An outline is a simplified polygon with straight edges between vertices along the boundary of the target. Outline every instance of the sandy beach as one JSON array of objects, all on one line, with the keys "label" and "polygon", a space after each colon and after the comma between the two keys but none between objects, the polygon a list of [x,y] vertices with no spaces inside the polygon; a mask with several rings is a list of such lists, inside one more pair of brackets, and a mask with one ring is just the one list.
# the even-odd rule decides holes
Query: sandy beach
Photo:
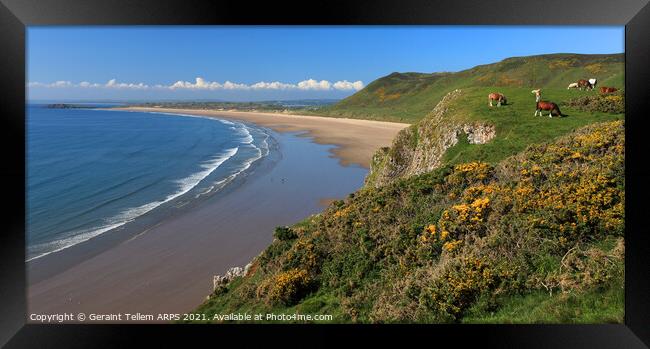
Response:
[{"label": "sandy beach", "polygon": [[213,116],[223,118],[240,120],[267,127],[279,132],[296,131],[305,131],[304,135],[312,138],[316,143],[336,145],[332,152],[339,159],[343,165],[356,164],[368,168],[374,153],[378,148],[390,145],[397,132],[404,128],[410,124],[366,120],[298,115],[293,114],[207,110],[187,109],[161,108],[128,107],[126,108],[112,108],[116,110],[123,110],[190,114],[191,115]]},{"label": "sandy beach", "polygon": [[245,265],[271,242],[274,226],[293,224],[321,210],[333,200],[342,198],[362,185],[372,155],[377,147],[389,145],[395,133],[406,125],[370,121],[273,114],[196,111],[153,109],[159,111],[224,117],[254,123],[275,130],[276,148],[252,168],[248,173],[227,186],[225,190],[206,201],[137,232],[113,231],[67,249],[27,263],[28,277],[28,312],[37,314],[78,313],[137,313],[148,314],[189,312],[200,304],[212,290],[212,275],[222,274],[230,267]]}]

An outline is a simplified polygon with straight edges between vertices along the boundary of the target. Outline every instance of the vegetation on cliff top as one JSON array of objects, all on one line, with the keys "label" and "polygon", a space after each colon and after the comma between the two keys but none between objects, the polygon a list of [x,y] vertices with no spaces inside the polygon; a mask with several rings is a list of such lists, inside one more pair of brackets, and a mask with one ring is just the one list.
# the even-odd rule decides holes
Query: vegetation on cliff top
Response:
[{"label": "vegetation on cliff top", "polygon": [[[535,110],[534,97],[529,88],[511,87],[504,87],[497,90],[508,96],[508,104],[500,107],[488,107],[487,94],[497,89],[491,87],[475,87],[458,90],[442,109],[441,115],[434,115],[439,106],[409,129],[400,132],[389,149],[378,152],[371,166],[371,172],[367,180],[368,185],[381,185],[395,179],[425,172],[436,167],[472,161],[481,161],[494,164],[523,150],[526,146],[547,141],[568,133],[577,128],[596,122],[619,120],[624,119],[624,100],[621,94],[599,97],[598,92],[548,88],[542,88],[543,99],[558,103],[566,117],[556,118],[533,116]],[[494,127],[494,137],[484,144],[470,144],[465,133],[462,129],[462,125],[488,125]],[[444,144],[435,144],[452,138],[458,142],[447,148],[449,141]],[[440,158],[437,164],[431,160],[435,157]]]},{"label": "vegetation on cliff top", "polygon": [[338,322],[623,322],[624,239],[624,123],[620,120],[589,125],[551,142],[530,145],[518,154],[493,164],[477,161],[445,165],[427,173],[400,179],[377,188],[368,186],[343,201],[334,202],[323,212],[276,234],[278,238],[256,259],[248,275],[237,279],[213,295],[196,310],[209,315],[232,312],[255,312],[330,314]]},{"label": "vegetation on cliff top", "polygon": [[624,113],[625,107],[625,95],[623,91],[619,91],[611,94],[589,94],[576,97],[569,100],[564,103],[567,106],[581,111],[620,114]]}]

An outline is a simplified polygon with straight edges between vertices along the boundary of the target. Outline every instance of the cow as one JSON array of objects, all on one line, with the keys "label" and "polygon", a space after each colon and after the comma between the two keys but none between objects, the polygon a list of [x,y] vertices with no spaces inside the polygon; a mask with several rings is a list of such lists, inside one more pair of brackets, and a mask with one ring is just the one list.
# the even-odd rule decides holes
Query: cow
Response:
[{"label": "cow", "polygon": [[549,117],[555,116],[555,115],[559,116],[563,116],[557,104],[552,102],[544,101],[540,101],[536,102],[536,110],[534,116],[537,116],[539,112],[539,116],[543,116],[542,114],[542,110],[549,111]]},{"label": "cow", "polygon": [[591,90],[595,89],[595,87],[597,83],[597,79],[595,78],[591,78],[588,80],[590,85]]},{"label": "cow", "polygon": [[612,93],[618,91],[618,89],[613,87],[607,87],[604,86],[600,87],[600,92],[601,94],[605,94]]},{"label": "cow", "polygon": [[578,87],[580,90],[584,90],[592,88],[591,87],[591,85],[588,80],[581,79],[577,81]]},{"label": "cow", "polygon": [[542,101],[541,100],[541,89],[535,89],[537,90],[532,90],[531,93],[535,94],[536,98],[536,102]]},{"label": "cow", "polygon": [[497,107],[500,107],[502,103],[503,105],[507,104],[507,99],[504,94],[498,93],[490,93],[488,96],[489,106],[491,107],[493,106],[492,102],[495,101],[497,102]]},{"label": "cow", "polygon": [[567,89],[578,88],[578,83],[574,83],[576,82],[569,84],[567,88]]}]

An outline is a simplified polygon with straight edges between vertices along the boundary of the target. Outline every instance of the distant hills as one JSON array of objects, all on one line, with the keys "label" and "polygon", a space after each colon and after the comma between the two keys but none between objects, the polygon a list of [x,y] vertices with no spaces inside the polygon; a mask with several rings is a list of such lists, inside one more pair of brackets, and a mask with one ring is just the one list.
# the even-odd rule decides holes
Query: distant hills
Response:
[{"label": "distant hills", "polygon": [[316,114],[330,116],[403,122],[414,122],[421,119],[434,108],[444,95],[455,89],[469,87],[510,87],[556,89],[566,89],[569,83],[582,79],[597,78],[600,86],[624,87],[624,54],[577,54],[560,53],[508,58],[496,63],[481,65],[457,72],[421,73],[410,72],[404,73],[395,72],[372,82],[363,89],[333,105],[319,109]]},{"label": "distant hills", "polygon": [[201,109],[224,110],[252,111],[265,112],[283,112],[291,110],[300,110],[308,111],[336,103],[339,100],[333,99],[301,99],[299,100],[282,100],[262,101],[240,102],[214,101],[202,101],[198,100],[184,101],[160,101],[140,103],[133,103],[131,106],[172,108],[183,109]]}]

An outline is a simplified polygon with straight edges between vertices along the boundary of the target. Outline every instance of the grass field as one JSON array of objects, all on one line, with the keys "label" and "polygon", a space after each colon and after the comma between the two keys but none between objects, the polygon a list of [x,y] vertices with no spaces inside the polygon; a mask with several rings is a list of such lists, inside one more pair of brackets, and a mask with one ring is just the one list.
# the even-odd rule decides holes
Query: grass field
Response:
[{"label": "grass field", "polygon": [[566,294],[559,293],[551,296],[548,292],[540,291],[534,292],[529,295],[504,298],[498,310],[493,312],[474,314],[470,312],[468,316],[463,319],[463,323],[523,324],[539,323],[558,324],[587,324],[610,323],[624,323],[624,281],[620,279],[611,284],[601,287],[594,288],[583,292]]},{"label": "grass field", "polygon": [[[552,101],[560,105],[560,109],[565,116],[549,118],[546,111],[543,116],[533,116],[535,109],[535,97],[528,88],[499,87],[500,88],[481,87],[464,89],[465,93],[458,102],[454,104],[453,118],[460,122],[467,122],[478,121],[490,123],[496,126],[496,138],[485,144],[471,144],[461,139],[458,144],[448,150],[444,157],[444,163],[453,164],[478,160],[491,163],[495,163],[524,149],[528,145],[548,141],[574,130],[582,126],[597,122],[619,120],[624,118],[624,114],[614,114],[598,112],[587,112],[562,106],[562,102],[580,96],[598,94],[594,91],[584,91],[560,89],[543,89],[542,94],[543,100]],[[504,93],[508,99],[508,104],[500,107],[488,107],[487,95],[492,91]]]}]

